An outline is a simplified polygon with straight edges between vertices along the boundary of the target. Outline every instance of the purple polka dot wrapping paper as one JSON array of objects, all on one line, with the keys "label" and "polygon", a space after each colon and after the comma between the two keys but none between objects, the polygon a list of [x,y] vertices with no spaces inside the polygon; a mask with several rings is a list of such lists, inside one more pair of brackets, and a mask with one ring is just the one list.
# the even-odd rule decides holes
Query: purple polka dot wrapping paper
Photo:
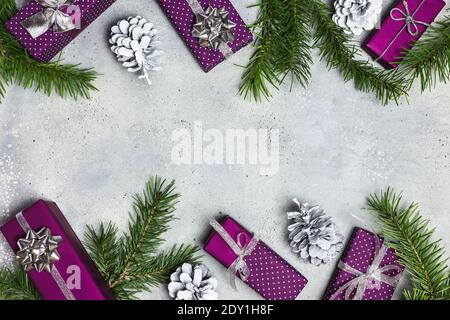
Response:
[{"label": "purple polka dot wrapping paper", "polygon": [[[178,33],[199,63],[202,68],[206,73],[226,59],[220,51],[214,51],[213,49],[201,47],[198,43],[198,39],[192,36],[192,29],[196,20],[194,13],[186,0],[158,0],[161,7],[176,29]],[[248,44],[252,42],[253,36],[240,16],[229,0],[197,0],[204,10],[210,6],[217,8],[225,8],[229,13],[229,19],[236,23],[236,27],[232,30],[235,40],[228,44],[233,53],[235,53]]]},{"label": "purple polka dot wrapping paper", "polygon": [[[245,283],[257,292],[264,298],[268,300],[294,300],[300,293],[309,281],[300,273],[263,242],[260,240],[250,255],[245,256],[244,260],[250,270],[250,274]],[[214,231],[203,248],[227,268],[236,260],[237,256],[233,251],[217,232]],[[221,225],[235,242],[240,233],[245,234],[249,242],[254,236],[230,217],[227,217],[221,221]]]},{"label": "purple polka dot wrapping paper", "polygon": [[[375,239],[376,235],[362,228],[355,228],[347,246],[340,260],[360,272],[365,273],[374,260],[376,240]],[[392,297],[396,288],[384,282],[379,282],[377,286],[372,288],[368,287],[364,292],[362,300],[390,300]],[[337,268],[329,284],[323,299],[328,300],[344,285],[355,278],[357,276]],[[392,249],[388,249],[379,266],[382,267],[389,265],[397,265],[401,270],[388,270],[383,273],[391,277],[396,276],[402,272],[404,268],[399,264],[397,257]],[[336,296],[334,300],[345,300],[345,293],[341,292]],[[354,291],[350,296],[351,300],[355,293]],[[384,241],[380,236],[382,242]]]},{"label": "purple polka dot wrapping paper", "polygon": [[73,5],[78,6],[81,15],[80,24],[80,28],[61,33],[55,33],[51,28],[44,34],[34,39],[20,23],[38,12],[42,11],[43,7],[33,0],[31,0],[13,17],[6,23],[6,27],[13,36],[18,40],[31,56],[40,61],[47,62],[51,60],[66,46],[91,23],[117,0],[76,0]]}]

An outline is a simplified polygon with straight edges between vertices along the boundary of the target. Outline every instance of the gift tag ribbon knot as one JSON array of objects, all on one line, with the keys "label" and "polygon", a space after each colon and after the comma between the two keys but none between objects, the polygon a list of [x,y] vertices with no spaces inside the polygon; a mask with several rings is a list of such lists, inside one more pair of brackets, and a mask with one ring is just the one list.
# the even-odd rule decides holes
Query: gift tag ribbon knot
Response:
[{"label": "gift tag ribbon knot", "polygon": [[[355,276],[354,278],[343,285],[330,297],[330,300],[335,300],[340,294],[344,293],[344,300],[362,300],[367,289],[379,289],[382,283],[385,283],[393,287],[396,286],[401,276],[402,267],[394,264],[389,264],[382,267],[380,265],[387,251],[387,247],[382,243],[378,237],[375,237],[375,249],[373,262],[371,263],[366,272],[362,272],[354,268],[348,264],[342,261],[339,261],[338,268],[345,272]],[[390,276],[385,273],[390,271],[394,271],[399,272],[394,276]],[[355,293],[352,299],[351,296],[353,292]]]},{"label": "gift tag ribbon knot", "polygon": [[70,15],[61,10],[65,7],[71,6],[76,0],[34,0],[44,9],[22,21],[21,24],[27,31],[33,39],[35,39],[42,35],[51,28],[53,28],[53,32],[58,33],[63,33],[75,29],[76,25],[73,21]]},{"label": "gift tag ribbon knot", "polygon": [[[396,21],[405,21],[406,26],[408,33],[412,36],[416,36],[419,32],[417,24],[421,24],[428,27],[429,25],[428,23],[421,21],[415,19],[414,16],[415,12],[414,11],[411,15],[408,4],[406,0],[402,0],[402,3],[404,7],[404,12],[402,9],[398,8],[394,8],[390,11],[390,15],[393,20]],[[395,14],[396,12],[400,14],[400,16],[396,16]]]},{"label": "gift tag ribbon knot", "polygon": [[236,255],[237,256],[233,263],[229,267],[228,269],[230,273],[230,282],[231,286],[236,289],[235,279],[238,274],[242,281],[246,281],[251,273],[250,269],[244,259],[244,258],[252,253],[256,247],[259,241],[258,237],[253,236],[249,242],[248,235],[242,232],[237,234],[236,241],[234,241],[227,231],[223,227],[223,226],[213,219],[211,219],[210,222],[211,227],[216,231],[227,244]]}]

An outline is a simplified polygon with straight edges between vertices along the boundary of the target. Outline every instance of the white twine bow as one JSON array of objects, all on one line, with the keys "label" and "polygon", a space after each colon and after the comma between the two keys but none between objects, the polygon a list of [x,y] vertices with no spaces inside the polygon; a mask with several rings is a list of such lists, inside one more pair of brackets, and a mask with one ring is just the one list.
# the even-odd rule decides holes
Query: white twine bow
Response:
[{"label": "white twine bow", "polygon": [[[402,1],[405,11],[404,11],[399,8],[393,8],[390,12],[390,17],[395,21],[405,21],[405,23],[407,30],[410,35],[415,36],[418,34],[418,28],[417,24],[421,24],[427,26],[428,28],[429,24],[428,23],[414,19],[414,15],[417,10],[411,14],[409,8],[408,4],[406,0],[402,0]],[[400,13],[400,17],[394,15],[395,11],[396,12]]]},{"label": "white twine bow", "polygon": [[[407,28],[407,32],[412,36],[418,35],[418,30],[417,23],[427,26],[430,25],[422,21],[414,20],[414,16],[418,10],[422,7],[426,0],[422,0],[416,8],[411,14],[406,0],[402,0],[403,5],[405,9],[405,12],[398,8],[393,8],[390,12],[390,17],[395,21],[405,21],[405,23],[385,48],[383,51],[374,61],[380,61],[383,57],[392,46],[398,38],[404,29]],[[394,14],[397,11],[401,13],[402,17],[395,17]]]},{"label": "white twine bow", "polygon": [[40,5],[45,8],[44,9],[22,21],[21,24],[27,31],[33,39],[35,39],[42,35],[51,28],[53,28],[53,32],[58,33],[66,32],[74,29],[78,26],[72,21],[72,17],[60,10],[64,7],[70,6],[77,0],[34,0]]},{"label": "white twine bow", "polygon": [[[362,300],[365,292],[368,289],[376,289],[380,288],[381,283],[385,283],[394,287],[396,286],[401,276],[402,269],[397,265],[391,264],[380,267],[380,264],[386,254],[387,248],[380,240],[377,235],[375,238],[375,245],[374,258],[371,264],[365,273],[359,271],[342,261],[339,261],[338,268],[357,277],[342,285],[330,298],[330,300],[334,300],[342,293],[344,293],[344,300]],[[400,272],[394,276],[390,276],[384,273],[391,270]],[[353,292],[355,293],[352,299],[351,296]]]},{"label": "white twine bow", "polygon": [[228,269],[230,273],[230,283],[232,287],[236,290],[237,289],[235,279],[238,274],[242,281],[246,281],[251,273],[246,262],[245,262],[244,258],[252,253],[259,241],[255,235],[249,242],[247,235],[241,232],[237,236],[236,242],[233,240],[229,234],[223,227],[223,226],[213,219],[209,222],[211,226],[221,237],[228,245],[237,256],[234,262],[230,265]]}]

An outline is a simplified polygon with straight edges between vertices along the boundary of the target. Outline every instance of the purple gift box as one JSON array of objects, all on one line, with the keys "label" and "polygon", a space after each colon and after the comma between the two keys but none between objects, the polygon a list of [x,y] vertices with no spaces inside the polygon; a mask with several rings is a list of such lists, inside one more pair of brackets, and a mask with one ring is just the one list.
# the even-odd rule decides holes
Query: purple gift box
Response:
[{"label": "purple gift box", "polygon": [[16,215],[16,217],[0,227],[0,231],[16,254],[20,249],[18,243],[19,239],[25,238],[27,234],[25,230],[29,228],[37,233],[44,228],[48,228],[53,236],[59,236],[62,240],[56,249],[60,256],[59,260],[53,263],[51,271],[44,270],[40,271],[34,270],[28,271],[28,275],[36,287],[42,298],[48,300],[107,300],[114,299],[109,288],[102,278],[96,267],[69,224],[55,203],[39,200],[29,208]]},{"label": "purple gift box", "polygon": [[379,29],[373,32],[365,42],[363,48],[379,63],[386,68],[391,69],[397,67],[399,62],[402,58],[404,51],[411,48],[415,41],[419,39],[436,17],[445,5],[444,0],[400,0],[389,10],[387,16],[383,21]]},{"label": "purple gift box", "polygon": [[323,298],[326,300],[390,300],[393,295],[400,277],[404,268],[399,264],[398,259],[393,250],[388,248],[384,244],[384,239],[373,233],[361,228],[355,228],[345,251],[342,256],[335,273],[330,282]]},{"label": "purple gift box", "polygon": [[[264,298],[268,300],[294,300],[307,284],[308,280],[263,242],[255,239],[255,246],[243,258],[244,264],[240,269],[245,271],[248,267],[248,276],[245,280],[241,278],[244,282],[257,292]],[[204,247],[204,250],[214,257],[227,268],[232,267],[238,260],[238,256],[218,231],[218,227],[213,226],[214,230]],[[251,246],[252,240],[254,236],[230,217],[225,217],[220,224],[214,221],[210,222],[222,227],[222,233],[226,232],[229,236],[231,241],[235,242],[241,249]],[[238,271],[235,276],[239,277]]]},{"label": "purple gift box", "polygon": [[219,8],[224,8],[229,14],[228,19],[235,23],[236,27],[231,31],[235,39],[233,42],[228,43],[229,53],[235,53],[245,46],[253,40],[252,34],[229,0],[158,0],[160,5],[177,30],[179,34],[191,51],[205,72],[208,72],[221,62],[225,60],[225,56],[221,51],[199,45],[199,39],[192,36],[192,30],[196,20],[193,7],[199,6],[205,11],[208,7]]},{"label": "purple gift box", "polygon": [[63,32],[56,32],[53,30],[54,24],[49,24],[48,30],[41,35],[33,38],[27,30],[22,24],[32,16],[44,11],[45,7],[38,3],[53,3],[56,1],[42,0],[30,0],[17,14],[6,23],[6,27],[9,31],[26,49],[31,56],[40,61],[47,62],[51,60],[55,56],[110,6],[117,0],[58,0],[58,3],[65,4],[59,8],[60,12],[71,17],[72,23],[75,23],[75,28],[69,31]]}]

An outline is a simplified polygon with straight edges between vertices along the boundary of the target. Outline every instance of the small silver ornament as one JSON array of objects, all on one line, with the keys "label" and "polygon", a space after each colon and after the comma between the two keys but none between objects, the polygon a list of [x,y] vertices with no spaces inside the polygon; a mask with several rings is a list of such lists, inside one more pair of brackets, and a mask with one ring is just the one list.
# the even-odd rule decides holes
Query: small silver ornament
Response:
[{"label": "small silver ornament", "polygon": [[334,1],[335,13],[331,19],[339,26],[342,27],[345,33],[349,34],[360,35],[365,30],[372,30],[376,24],[382,8],[382,0],[338,0]]},{"label": "small silver ornament", "polygon": [[151,84],[149,72],[153,71],[162,70],[155,59],[162,53],[157,48],[158,43],[157,38],[157,31],[149,21],[139,16],[135,16],[120,21],[111,28],[111,36],[109,42],[111,45],[111,49],[116,55],[118,61],[130,72],[141,72],[140,79],[145,79],[150,86]]},{"label": "small silver ornament", "polygon": [[209,269],[203,264],[194,266],[188,263],[184,263],[181,267],[178,267],[174,273],[170,276],[170,282],[168,286],[168,289],[170,297],[176,300],[218,300],[218,295],[216,291],[217,285],[217,279],[211,276]]},{"label": "small silver ornament", "polygon": [[60,256],[57,250],[58,245],[62,242],[62,238],[59,236],[52,236],[49,228],[43,228],[37,232],[30,230],[27,232],[26,237],[18,240],[19,251],[17,252],[16,256],[26,272],[33,270],[33,269],[39,272],[46,271],[50,272],[54,263],[60,259]]},{"label": "small silver ornament", "polygon": [[299,210],[287,213],[288,218],[294,222],[288,226],[290,245],[293,252],[298,253],[301,259],[306,262],[309,262],[317,266],[328,262],[338,254],[342,250],[344,237],[337,230],[336,225],[332,222],[330,217],[325,215],[324,211],[317,206],[310,207],[308,203],[300,203],[297,199],[293,199]]},{"label": "small silver ornament", "polygon": [[196,14],[196,22],[193,27],[192,34],[194,37],[199,38],[199,45],[202,47],[211,48],[214,50],[218,50],[221,44],[225,43],[226,44],[234,41],[235,39],[231,31],[236,27],[236,23],[228,19],[229,12],[223,8],[215,8],[210,6],[202,13]]}]

